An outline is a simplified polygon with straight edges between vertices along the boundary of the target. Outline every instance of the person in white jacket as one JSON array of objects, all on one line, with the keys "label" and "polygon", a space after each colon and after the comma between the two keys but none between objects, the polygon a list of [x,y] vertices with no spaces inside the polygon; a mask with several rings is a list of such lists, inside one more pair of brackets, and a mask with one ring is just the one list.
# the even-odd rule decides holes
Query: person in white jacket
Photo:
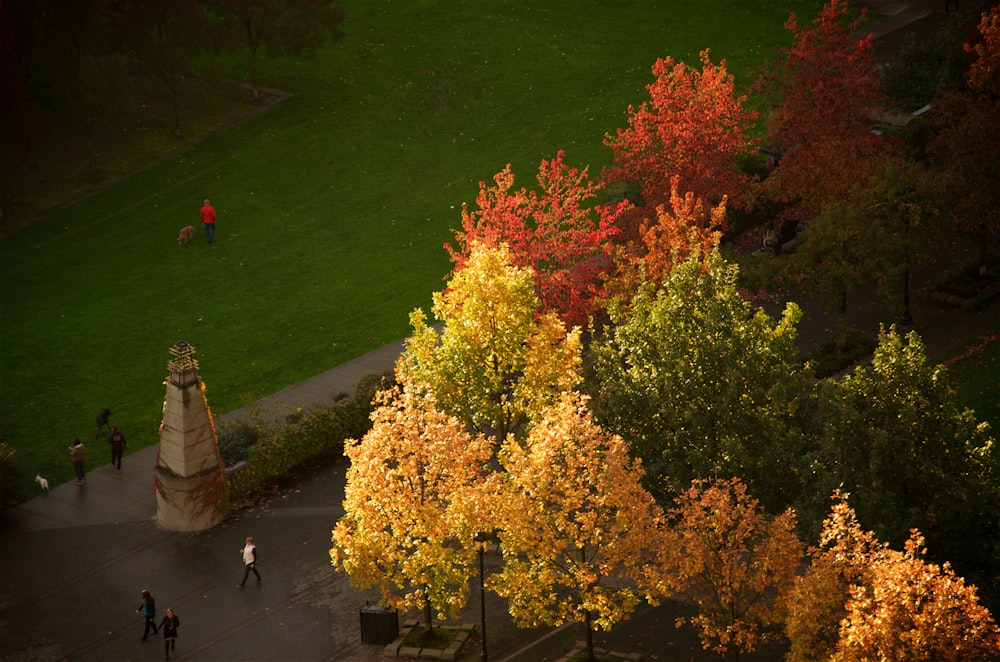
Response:
[{"label": "person in white jacket", "polygon": [[245,569],[242,581],[237,586],[237,588],[243,588],[251,571],[253,572],[257,579],[258,584],[263,580],[256,568],[256,546],[255,548],[253,537],[247,537],[245,546],[242,548],[241,553]]}]

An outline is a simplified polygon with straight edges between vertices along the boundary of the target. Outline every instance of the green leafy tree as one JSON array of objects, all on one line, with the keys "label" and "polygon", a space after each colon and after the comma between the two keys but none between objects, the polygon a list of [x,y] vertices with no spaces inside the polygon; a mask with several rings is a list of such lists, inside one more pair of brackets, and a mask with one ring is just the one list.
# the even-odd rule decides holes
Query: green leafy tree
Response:
[{"label": "green leafy tree", "polygon": [[[688,596],[699,608],[699,613],[690,620],[697,630],[704,648],[723,654],[731,653],[737,661],[741,652],[753,652],[759,643],[775,637],[766,629],[783,621],[783,596],[791,586],[803,555],[803,548],[795,533],[795,514],[790,509],[772,519],[765,515],[742,481],[736,479],[695,480],[690,488],[675,499],[675,505],[667,514],[671,526],[660,555],[660,581],[664,587]],[[689,619],[680,618],[676,625],[680,626]]]},{"label": "green leafy tree", "polygon": [[140,3],[125,3],[124,8],[118,16],[117,33],[130,55],[140,62],[146,71],[160,80],[166,90],[172,106],[175,135],[181,135],[181,121],[180,116],[182,100],[180,92],[181,83],[184,77],[190,75],[192,61],[204,50],[207,42],[208,22],[203,7],[193,0],[150,0]]},{"label": "green leafy tree", "polygon": [[613,624],[628,617],[640,600],[639,590],[621,579],[641,579],[652,549],[658,549],[660,510],[641,484],[641,462],[630,459],[625,441],[595,425],[582,397],[568,392],[546,410],[542,419],[532,427],[523,445],[509,436],[499,456],[505,472],[498,509],[502,523],[497,533],[505,561],[503,570],[489,578],[490,588],[509,601],[510,614],[520,626],[559,625],[565,622],[583,622],[586,627],[589,660],[594,660],[592,629],[610,629]]},{"label": "green leafy tree", "polygon": [[827,201],[819,213],[800,233],[802,244],[795,252],[781,258],[779,282],[818,297],[826,307],[837,312],[839,340],[843,341],[848,331],[846,317],[850,293],[876,285],[883,299],[898,312],[902,311],[901,289],[905,270],[925,260],[935,246],[932,240],[937,234],[932,222],[936,207],[929,198],[925,174],[919,165],[896,158],[887,158],[865,186],[856,188],[844,198]]},{"label": "green leafy tree", "polygon": [[506,244],[496,248],[474,246],[464,267],[453,275],[444,291],[433,295],[433,313],[443,325],[440,331],[427,324],[424,312],[416,309],[410,316],[413,332],[397,364],[399,379],[433,396],[441,410],[457,418],[473,429],[503,440],[509,433],[524,434],[530,422],[538,419],[545,408],[579,382],[580,350],[579,329],[567,332],[555,312],[539,313],[533,270],[516,266]]},{"label": "green leafy tree", "polygon": [[1000,455],[986,423],[977,422],[973,411],[959,407],[945,367],[928,363],[923,343],[915,331],[904,338],[893,328],[882,331],[871,365],[839,379],[829,380],[819,392],[819,430],[812,464],[816,501],[839,486],[850,492],[857,514],[882,537],[901,546],[912,528],[919,528],[925,534],[936,557],[951,560],[965,576],[994,577],[1000,567]]},{"label": "green leafy tree", "polygon": [[208,0],[208,4],[219,17],[223,26],[229,30],[233,43],[242,42],[250,53],[251,63],[251,82],[255,99],[260,96],[257,80],[258,55],[262,50],[271,56],[284,55],[298,56],[310,54],[327,39],[340,39],[343,35],[339,28],[347,16],[342,7],[328,0]]},{"label": "green leafy tree", "polygon": [[802,314],[796,305],[789,302],[778,322],[740,297],[737,285],[738,269],[715,252],[705,260],[696,254],[669,273],[659,289],[648,283],[636,296],[627,311],[614,307],[611,312],[612,327],[607,336],[596,340],[592,347],[596,379],[593,408],[600,424],[624,437],[647,469],[647,488],[661,499],[678,494],[693,479],[721,473],[745,477],[768,507],[781,510],[795,496],[801,441],[792,424],[796,414],[798,398],[804,386],[803,374],[797,366],[796,325]]},{"label": "green leafy tree", "polygon": [[378,408],[372,414],[373,428],[360,440],[348,440],[344,453],[352,460],[347,475],[344,504],[345,513],[333,530],[330,554],[333,566],[348,575],[354,585],[364,588],[379,587],[384,602],[397,608],[424,609],[428,630],[433,629],[433,615],[436,609],[440,618],[457,618],[468,594],[468,581],[476,554],[470,542],[482,525],[467,515],[480,511],[473,497],[491,455],[490,444],[480,435],[469,434],[461,422],[434,409],[433,401],[396,386],[377,395]]}]

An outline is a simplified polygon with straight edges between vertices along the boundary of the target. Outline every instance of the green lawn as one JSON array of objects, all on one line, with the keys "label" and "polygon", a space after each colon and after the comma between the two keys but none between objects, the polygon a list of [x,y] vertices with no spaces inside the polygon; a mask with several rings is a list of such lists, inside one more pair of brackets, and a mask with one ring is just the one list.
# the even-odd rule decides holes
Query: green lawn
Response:
[{"label": "green lawn", "polygon": [[[210,405],[220,414],[407,335],[409,310],[429,306],[431,293],[441,288],[450,265],[442,246],[459,223],[461,203],[475,201],[479,183],[512,162],[520,184],[532,184],[539,160],[565,148],[570,165],[589,165],[595,178],[611,158],[601,138],[625,123],[628,104],[642,102],[654,58],[670,55],[694,65],[699,50],[711,46],[714,60],[726,57],[739,85],[787,37],[783,24],[790,10],[811,16],[819,1],[677,0],[655,3],[565,0],[522,2],[348,0],[346,38],[321,50],[313,60],[264,60],[260,83],[293,93],[287,102],[0,240],[0,294],[2,298],[0,433],[17,450],[21,471],[29,477],[40,471],[56,484],[72,475],[65,449],[73,435],[93,441],[97,412],[110,406],[134,450],[157,442],[169,345],[184,339],[197,347]],[[211,197],[219,216],[218,242],[207,246],[200,233],[191,245],[179,248],[174,240],[181,226],[194,224],[203,198]],[[228,55],[203,62],[206,72],[247,80],[247,58]],[[90,467],[106,461],[103,439],[89,459]]]}]

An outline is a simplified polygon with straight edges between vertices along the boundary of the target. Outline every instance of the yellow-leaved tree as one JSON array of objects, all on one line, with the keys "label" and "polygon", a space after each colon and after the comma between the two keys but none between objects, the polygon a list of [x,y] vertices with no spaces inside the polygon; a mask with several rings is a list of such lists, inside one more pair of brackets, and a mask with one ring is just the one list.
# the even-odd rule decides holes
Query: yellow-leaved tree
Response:
[{"label": "yellow-leaved tree", "polygon": [[440,331],[428,325],[424,312],[418,309],[410,315],[413,332],[397,364],[398,379],[433,397],[442,411],[454,416],[473,429],[503,440],[510,433],[522,435],[532,421],[538,419],[543,409],[579,382],[580,340],[578,329],[567,332],[555,312],[540,314],[532,269],[515,267],[508,246],[501,244],[497,249],[474,245],[465,266],[450,278],[447,288],[433,296],[433,314],[443,325]]},{"label": "yellow-leaved tree", "polygon": [[586,625],[589,659],[593,660],[593,628],[610,629],[613,624],[630,616],[643,594],[629,579],[641,580],[644,567],[659,544],[661,513],[650,494],[641,485],[642,469],[639,461],[630,459],[625,441],[595,425],[581,395],[569,392],[546,410],[541,420],[531,428],[523,443],[509,436],[500,451],[500,461],[506,472],[497,476],[503,483],[495,512],[502,523],[497,535],[504,558],[503,570],[489,578],[489,587],[508,601],[510,614],[520,626],[559,625],[565,622],[582,622]]},{"label": "yellow-leaved tree", "polygon": [[333,529],[330,557],[335,568],[346,573],[356,587],[380,589],[383,603],[401,609],[415,608],[424,610],[428,631],[432,631],[435,611],[439,618],[457,618],[468,597],[468,580],[477,555],[471,539],[484,524],[475,522],[484,468],[491,456],[491,445],[482,435],[469,433],[462,422],[435,409],[432,399],[415,395],[406,385],[377,393],[372,428],[361,440],[347,440],[345,452],[352,462],[347,472],[344,506],[346,512]]}]

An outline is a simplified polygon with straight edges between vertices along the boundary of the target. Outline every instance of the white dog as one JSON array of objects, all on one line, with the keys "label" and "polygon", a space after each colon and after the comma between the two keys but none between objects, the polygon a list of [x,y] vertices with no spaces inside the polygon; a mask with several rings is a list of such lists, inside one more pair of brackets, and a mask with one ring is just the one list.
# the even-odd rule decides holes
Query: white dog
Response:
[{"label": "white dog", "polygon": [[34,479],[39,485],[42,491],[49,491],[49,483],[47,479],[36,474],[35,479]]}]

